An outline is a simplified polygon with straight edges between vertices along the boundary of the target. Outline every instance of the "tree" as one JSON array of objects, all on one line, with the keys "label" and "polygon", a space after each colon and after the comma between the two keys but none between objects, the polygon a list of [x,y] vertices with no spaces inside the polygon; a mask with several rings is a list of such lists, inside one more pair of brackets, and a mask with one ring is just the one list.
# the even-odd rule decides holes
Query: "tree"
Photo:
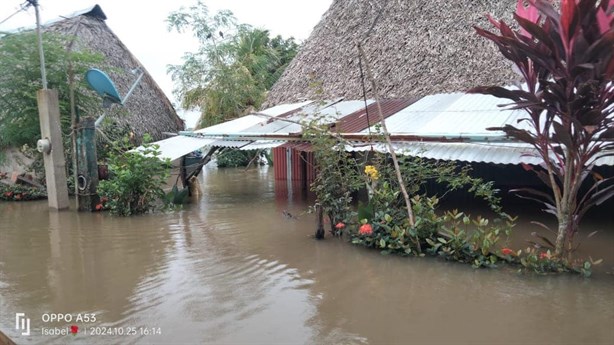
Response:
[{"label": "tree", "polygon": [[284,39],[280,36],[271,39],[267,30],[256,29],[246,24],[239,24],[231,11],[221,11],[210,17],[208,9],[202,1],[198,1],[196,5],[187,9],[183,8],[170,14],[167,19],[170,30],[174,29],[181,33],[190,28],[200,44],[198,51],[184,54],[184,65],[168,67],[176,86],[175,93],[180,97],[183,108],[201,110],[200,126],[209,126],[242,115],[251,109],[260,107],[265,98],[267,90],[274,84],[296,52],[298,47],[293,38]]},{"label": "tree", "polygon": [[[40,136],[40,129],[36,93],[41,87],[40,63],[35,32],[21,32],[0,37],[0,147],[19,146],[27,144],[33,147]],[[70,38],[59,34],[45,33],[43,37],[47,75],[49,87],[58,90],[63,129],[67,132],[70,125],[70,113],[68,65],[72,62],[73,72],[76,77],[82,76],[90,65],[102,61],[102,56],[83,50],[79,51],[70,51],[66,49]],[[82,84],[75,87],[75,96],[79,101],[78,107],[85,113],[98,106],[99,100]]]},{"label": "tree", "polygon": [[[520,29],[515,31],[503,21],[497,21],[489,17],[490,22],[499,30],[498,34],[476,27],[476,33],[493,41],[505,57],[510,60],[521,73],[526,85],[519,89],[508,89],[497,86],[473,88],[470,92],[488,94],[512,100],[512,109],[524,109],[528,114],[527,122],[531,130],[521,129],[509,124],[500,129],[508,135],[532,146],[543,161],[541,167],[533,169],[539,178],[550,188],[551,194],[532,189],[520,189],[546,206],[544,210],[557,216],[558,228],[555,244],[555,257],[564,258],[573,250],[573,240],[578,231],[581,219],[592,206],[600,204],[614,195],[613,177],[590,179],[591,172],[598,158],[614,155],[614,86],[612,82],[614,75],[614,0],[561,0],[560,12],[547,0],[529,0],[528,8],[519,0],[514,18]],[[588,190],[582,190],[583,183]]]}]

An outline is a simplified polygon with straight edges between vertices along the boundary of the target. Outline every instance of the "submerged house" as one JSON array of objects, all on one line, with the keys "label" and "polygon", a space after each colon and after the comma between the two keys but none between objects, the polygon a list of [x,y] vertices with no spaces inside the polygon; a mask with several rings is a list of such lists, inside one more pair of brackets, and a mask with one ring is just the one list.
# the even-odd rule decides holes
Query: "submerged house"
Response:
[{"label": "submerged house", "polygon": [[[503,110],[498,106],[508,101],[489,96],[464,94],[466,90],[479,85],[512,85],[520,79],[492,43],[476,34],[473,26],[488,27],[487,12],[496,18],[511,19],[517,0],[477,1],[460,3],[439,1],[396,1],[334,0],[332,5],[268,95],[264,111],[160,142],[164,152],[175,152],[168,158],[176,158],[201,146],[246,149],[272,148],[273,152],[275,180],[297,181],[305,186],[314,178],[313,157],[310,144],[300,140],[302,129],[299,122],[323,115],[328,115],[328,123],[353,143],[345,148],[349,151],[386,150],[382,145],[372,143],[368,137],[379,120],[370,84],[365,75],[365,61],[361,60],[357,44],[361,45],[377,82],[384,117],[399,153],[432,159],[454,161],[471,164],[478,175],[506,187],[522,184],[541,184],[534,174],[523,170],[523,164],[540,164],[528,145],[510,140],[502,132],[490,131],[486,128],[514,124],[525,115],[522,111]],[[596,163],[609,177],[613,174],[614,157],[603,157]]]}]

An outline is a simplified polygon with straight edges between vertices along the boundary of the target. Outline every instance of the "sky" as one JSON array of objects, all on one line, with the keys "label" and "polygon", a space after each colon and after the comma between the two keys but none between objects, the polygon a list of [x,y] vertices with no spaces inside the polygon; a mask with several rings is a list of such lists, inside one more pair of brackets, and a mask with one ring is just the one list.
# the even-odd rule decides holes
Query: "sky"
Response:
[{"label": "sky", "polygon": [[[196,0],[154,1],[134,0],[100,0],[96,1],[72,0],[38,0],[40,7],[41,22],[44,23],[99,4],[107,17],[106,23],[110,28],[146,68],[172,102],[178,104],[172,93],[173,83],[166,71],[169,64],[182,64],[181,58],[185,52],[195,51],[197,42],[189,33],[182,34],[168,32],[165,20],[172,11],[179,10],[181,6],[188,7],[196,3]],[[241,23],[247,23],[259,28],[268,29],[272,35],[282,35],[285,39],[291,36],[300,41],[305,40],[331,4],[333,0],[312,0],[308,1],[288,0],[203,0],[212,14],[222,9],[230,9]],[[19,13],[0,25],[0,31],[8,31],[23,27],[33,27],[36,23],[34,10],[31,6],[27,11]],[[19,10],[25,0],[0,0],[0,22]],[[177,109],[187,122],[187,126],[191,127],[196,120],[195,114],[185,113]]]}]

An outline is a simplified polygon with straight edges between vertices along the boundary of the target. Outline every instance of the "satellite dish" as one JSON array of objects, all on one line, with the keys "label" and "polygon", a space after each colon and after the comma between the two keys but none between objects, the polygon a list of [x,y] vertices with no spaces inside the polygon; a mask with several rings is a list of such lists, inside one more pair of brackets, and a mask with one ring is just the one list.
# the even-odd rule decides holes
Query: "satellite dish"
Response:
[{"label": "satellite dish", "polygon": [[122,101],[118,91],[113,82],[106,73],[98,69],[92,68],[87,71],[85,76],[87,81],[91,88],[97,92],[105,101],[109,101],[115,103],[122,104]]}]

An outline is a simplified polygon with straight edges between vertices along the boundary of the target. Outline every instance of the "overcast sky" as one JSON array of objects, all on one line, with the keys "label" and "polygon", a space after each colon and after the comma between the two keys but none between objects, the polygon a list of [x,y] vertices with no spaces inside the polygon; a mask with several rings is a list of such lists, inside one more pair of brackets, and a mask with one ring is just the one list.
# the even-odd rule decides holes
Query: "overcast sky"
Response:
[{"label": "overcast sky", "polygon": [[[154,1],[132,0],[100,0],[96,1],[78,0],[39,0],[42,22],[44,23],[89,7],[99,4],[108,18],[106,23],[119,38],[141,62],[172,101],[177,103],[172,94],[173,85],[170,77],[166,73],[166,65],[171,64],[180,64],[184,52],[195,51],[195,40],[188,34],[169,33],[165,21],[169,13],[178,9],[182,6],[188,7],[197,2],[194,0]],[[274,35],[279,34],[286,38],[292,36],[301,41],[307,38],[313,28],[319,21],[333,0],[290,1],[286,0],[203,0],[212,14],[223,8],[231,10],[241,23],[247,23],[257,27],[267,29]],[[35,15],[32,7],[25,12],[20,13],[0,25],[0,31],[7,31],[22,27],[29,27],[35,25]],[[19,10],[25,0],[0,0],[0,22]],[[188,117],[188,126],[194,121],[193,117]]]}]

